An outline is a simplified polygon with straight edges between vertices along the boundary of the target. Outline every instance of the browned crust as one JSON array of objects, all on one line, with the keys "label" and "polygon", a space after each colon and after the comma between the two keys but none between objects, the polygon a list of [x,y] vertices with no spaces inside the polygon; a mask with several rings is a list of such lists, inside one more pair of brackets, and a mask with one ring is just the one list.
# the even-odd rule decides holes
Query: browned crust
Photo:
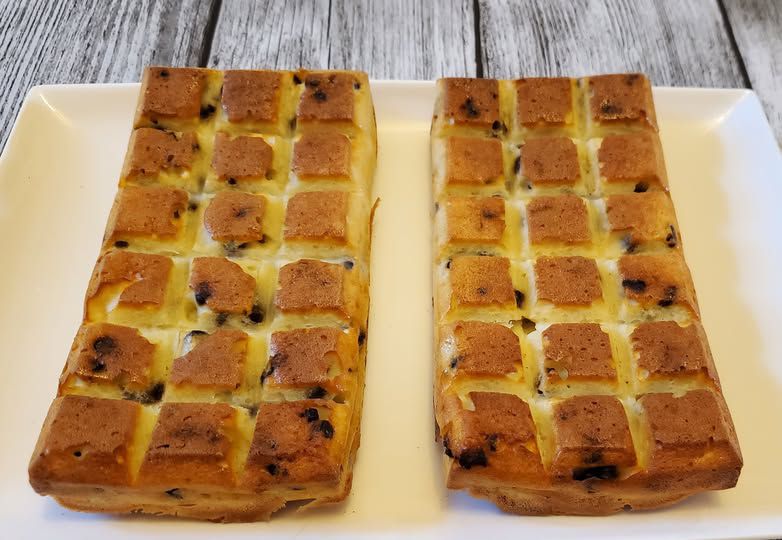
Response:
[{"label": "browned crust", "polygon": [[522,356],[519,340],[512,330],[505,326],[499,324],[474,321],[460,321],[441,330],[441,344],[447,340],[453,340],[455,347],[455,354],[447,360],[449,368],[458,372],[470,375],[492,375],[499,376],[514,372],[522,366]]},{"label": "browned crust", "polygon": [[240,136],[233,138],[219,131],[215,136],[212,166],[219,179],[231,181],[253,178],[266,178],[270,171],[273,158],[273,149],[262,137]]},{"label": "browned crust", "polygon": [[579,256],[561,257],[546,257],[538,257],[534,264],[535,272],[535,281],[538,299],[548,301],[558,305],[589,305],[602,299],[602,290],[599,272],[595,260]]},{"label": "browned crust", "polygon": [[190,351],[174,360],[171,371],[170,382],[176,385],[187,385],[204,386],[227,390],[235,389],[239,387],[242,377],[242,371],[247,353],[248,337],[243,331],[228,329],[218,329],[212,335],[203,336]]},{"label": "browned crust", "polygon": [[281,72],[258,70],[225,70],[223,80],[222,105],[229,122],[235,123],[245,121],[276,122],[278,118],[278,112],[282,83],[282,76]]},{"label": "browned crust", "polygon": [[206,85],[206,72],[200,69],[192,68],[148,67],[144,73],[144,79],[142,84],[143,92],[140,105],[140,112],[153,121],[157,118],[195,119],[199,116],[201,105],[201,98]]},{"label": "browned crust", "polygon": [[355,75],[349,73],[319,72],[309,72],[303,78],[304,88],[297,108],[297,117],[300,121],[353,122],[354,118],[355,99],[354,94],[355,90],[354,86],[358,81]]},{"label": "browned crust", "polygon": [[633,246],[637,244],[654,241],[664,241],[668,247],[674,248],[680,245],[678,226],[671,201],[667,193],[655,191],[654,192],[618,194],[606,197],[605,201],[608,224],[611,231],[626,233],[627,237],[626,243]]},{"label": "browned crust", "polygon": [[446,140],[446,179],[449,184],[485,184],[493,182],[502,176],[503,172],[502,145],[498,139],[471,138],[465,137],[451,137]]},{"label": "browned crust", "polygon": [[175,237],[182,230],[185,211],[189,198],[187,192],[181,189],[161,186],[127,186],[119,191],[111,215],[105,241],[109,243],[121,238],[145,237],[166,239]]},{"label": "browned crust", "polygon": [[97,262],[86,296],[87,302],[99,294],[103,286],[125,283],[129,283],[119,296],[119,303],[124,304],[145,304],[162,305],[164,301],[169,278],[174,264],[171,259],[165,256],[113,250],[104,254]]},{"label": "browned crust", "polygon": [[453,258],[450,268],[452,296],[457,305],[507,305],[515,302],[514,290],[510,272],[510,260],[502,257],[476,256],[459,256]]},{"label": "browned crust", "polygon": [[560,196],[549,196],[533,198],[527,205],[527,216],[530,239],[531,244],[539,244],[549,242],[561,242],[567,244],[585,243],[590,241],[590,232],[587,207],[585,201],[576,195],[562,195]]},{"label": "browned crust", "polygon": [[443,88],[443,95],[442,112],[447,122],[453,121],[457,125],[465,125],[489,127],[500,120],[499,111],[499,86],[497,80],[489,79],[459,78],[447,78],[442,80]]},{"label": "browned crust", "polygon": [[348,193],[341,191],[323,191],[321,192],[304,192],[295,194],[288,202],[286,211],[284,236],[286,240],[311,240],[330,241],[336,243],[343,244],[347,242],[348,216]]},{"label": "browned crust", "polygon": [[661,190],[667,190],[668,184],[667,175],[662,150],[658,136],[654,133],[644,132],[605,136],[598,150],[598,158],[600,173],[608,184],[616,183],[631,182],[636,184],[635,191],[642,192],[651,188]]},{"label": "browned crust", "polygon": [[449,242],[479,242],[496,244],[501,242],[505,231],[505,201],[500,197],[462,197],[452,196],[447,199],[446,206],[447,233]]},{"label": "browned crust", "polygon": [[543,332],[544,369],[546,377],[551,380],[561,380],[563,370],[567,373],[566,378],[585,378],[614,379],[616,375],[609,336],[597,323],[561,323],[552,325]]},{"label": "browned crust", "polygon": [[312,133],[306,133],[295,143],[293,152],[292,165],[293,172],[303,179],[349,178],[351,174],[351,143],[349,138],[345,135],[335,131],[320,131]]},{"label": "browned crust", "polygon": [[199,148],[195,133],[187,132],[178,135],[174,133],[151,128],[142,127],[134,131],[131,137],[129,153],[123,177],[131,177],[153,175],[169,169],[175,170],[190,169],[194,161],[195,153]]},{"label": "browned crust", "polygon": [[633,352],[637,355],[637,367],[647,371],[650,377],[665,377],[696,376],[702,374],[719,386],[719,380],[710,349],[702,325],[696,320],[685,326],[672,321],[642,322],[635,328],[630,337]]},{"label": "browned crust", "polygon": [[568,78],[545,78],[524,78],[515,80],[517,120],[520,125],[530,128],[541,126],[560,126],[573,122],[573,103],[572,80]]},{"label": "browned crust", "polygon": [[214,241],[222,242],[244,242],[259,241],[264,238],[263,223],[267,202],[265,196],[236,191],[221,191],[211,201],[204,214],[204,225]]},{"label": "browned crust", "polygon": [[521,148],[521,174],[534,185],[538,184],[547,185],[574,185],[580,178],[581,173],[576,145],[572,140],[566,137],[542,137],[527,140]]},{"label": "browned crust", "polygon": [[645,75],[636,73],[614,74],[589,77],[588,84],[591,95],[589,104],[591,116],[593,120],[606,123],[630,123],[642,128],[657,130],[657,123],[650,82]]},{"label": "browned crust", "polygon": [[255,279],[244,271],[242,267],[236,263],[225,258],[217,257],[198,257],[193,259],[189,285],[194,294],[196,304],[205,305],[215,312],[230,313],[248,313],[252,308],[255,291]]},{"label": "browned crust", "polygon": [[344,282],[346,270],[342,265],[329,263],[311,259],[303,259],[283,266],[280,270],[279,277],[279,287],[275,299],[275,304],[282,312],[335,311],[343,312],[347,304],[344,297]]},{"label": "browned crust", "polygon": [[677,252],[661,254],[649,254],[625,255],[620,258],[618,266],[621,282],[626,298],[637,302],[644,307],[658,307],[680,306],[690,311],[695,317],[699,317],[699,309],[690,272],[682,256]]}]

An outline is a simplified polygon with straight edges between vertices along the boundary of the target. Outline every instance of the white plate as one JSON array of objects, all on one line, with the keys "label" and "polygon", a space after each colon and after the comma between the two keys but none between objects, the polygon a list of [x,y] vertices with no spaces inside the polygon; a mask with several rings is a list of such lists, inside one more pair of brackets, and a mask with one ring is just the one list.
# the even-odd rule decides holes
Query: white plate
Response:
[{"label": "white plate", "polygon": [[27,463],[81,315],[81,303],[111,203],[131,124],[138,85],[53,86],[33,88],[26,100],[0,162],[0,462],[0,520],[3,537],[120,539],[142,534],[148,537],[199,539],[217,535],[244,537],[272,534],[279,538],[414,537],[612,537],[631,538],[777,536],[782,535],[782,421],[782,286],[782,158],[754,92],[740,90],[654,89],[674,199],[706,326],[744,454],[745,467],[736,489],[700,495],[669,509],[601,518],[523,517],[504,515],[488,503],[444,490],[440,449],[433,442],[431,379],[430,189],[428,134],[434,95],[432,82],[373,82],[380,147],[376,190],[381,199],[373,245],[372,292],[368,371],[362,434],[352,493],[344,505],[305,513],[286,512],[269,523],[225,525],[147,518],[114,518],[73,513],[34,493],[27,483]]}]

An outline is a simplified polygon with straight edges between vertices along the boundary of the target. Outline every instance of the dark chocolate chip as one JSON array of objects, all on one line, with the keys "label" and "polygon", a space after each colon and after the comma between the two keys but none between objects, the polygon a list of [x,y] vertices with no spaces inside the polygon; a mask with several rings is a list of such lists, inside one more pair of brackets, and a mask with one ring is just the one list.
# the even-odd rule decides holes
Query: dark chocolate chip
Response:
[{"label": "dark chocolate chip", "polygon": [[492,130],[497,131],[498,131],[502,128],[502,124],[499,120],[495,120],[492,124]]},{"label": "dark chocolate chip", "polygon": [[475,105],[472,98],[468,97],[465,101],[461,108],[465,110],[467,116],[471,118],[477,118],[481,114],[479,109],[475,107]]},{"label": "dark chocolate chip", "polygon": [[256,324],[263,322],[264,318],[264,312],[261,306],[257,304],[254,304],[250,313],[248,317],[250,321]]},{"label": "dark chocolate chip", "polygon": [[106,367],[106,365],[104,361],[101,357],[96,357],[98,358],[93,359],[93,364],[91,368],[93,372],[97,373],[105,371]]},{"label": "dark chocolate chip", "polygon": [[523,304],[525,297],[524,293],[518,290],[514,290],[515,301],[517,306],[517,307],[521,308]]},{"label": "dark chocolate chip", "polygon": [[223,312],[219,313],[218,313],[215,319],[216,325],[220,326],[224,325],[228,318],[228,314]]},{"label": "dark chocolate chip", "polygon": [[669,225],[669,229],[670,231],[665,240],[668,247],[672,248],[676,247],[677,243],[677,236],[676,231],[673,225]]},{"label": "dark chocolate chip", "polygon": [[444,437],[443,442],[444,452],[446,456],[453,458],[454,456],[450,448],[450,442],[448,437]]},{"label": "dark chocolate chip", "polygon": [[258,409],[258,405],[251,405],[244,407],[247,409],[248,413],[251,417],[255,417],[257,415]]},{"label": "dark chocolate chip", "polygon": [[478,294],[484,296],[482,295],[486,295],[488,292],[487,288],[483,287],[478,287],[477,290]]},{"label": "dark chocolate chip", "polygon": [[638,279],[624,279],[622,282],[622,286],[636,293],[641,293],[645,291],[646,285],[645,281]]},{"label": "dark chocolate chip", "polygon": [[163,70],[160,70],[159,75],[160,77],[167,78],[169,75],[169,71],[165,69],[161,69]]},{"label": "dark chocolate chip", "polygon": [[661,307],[669,307],[675,302],[677,294],[677,286],[668,286],[664,292],[664,297],[657,303]]},{"label": "dark chocolate chip", "polygon": [[207,335],[207,332],[202,330],[191,330],[185,337],[185,339],[188,339],[194,337],[194,336]]},{"label": "dark chocolate chip", "polygon": [[294,74],[293,77],[293,82],[298,85],[302,83],[302,81],[297,74]]},{"label": "dark chocolate chip", "polygon": [[173,211],[173,216],[175,219],[179,219],[180,217],[180,211],[178,209]]},{"label": "dark chocolate chip", "polygon": [[142,400],[143,403],[154,403],[159,402],[162,398],[165,391],[165,384],[158,382],[149,389],[145,394],[146,400]]},{"label": "dark chocolate chip", "polygon": [[356,81],[355,83],[354,81],[354,89],[356,90],[360,90],[361,86],[360,82]]},{"label": "dark chocolate chip", "polygon": [[179,500],[183,499],[183,495],[181,493],[179,488],[172,488],[174,489],[167,490],[164,492],[168,495],[174,498]]},{"label": "dark chocolate chip", "polygon": [[358,339],[358,345],[362,347],[366,340],[366,333],[362,328],[359,332]]},{"label": "dark chocolate chip", "polygon": [[261,244],[265,244],[267,240],[267,236],[264,234],[262,234],[261,238],[258,242]]},{"label": "dark chocolate chip", "polygon": [[312,88],[316,88],[320,85],[320,81],[319,79],[314,77],[311,77],[306,80],[305,85]]},{"label": "dark chocolate chip", "polygon": [[127,241],[121,240],[119,240],[114,243],[114,245],[115,247],[120,248],[126,248],[130,245],[129,244]]},{"label": "dark chocolate chip", "polygon": [[307,390],[306,397],[310,399],[319,399],[324,397],[327,395],[327,391],[323,388],[319,386]]},{"label": "dark chocolate chip", "polygon": [[274,361],[274,356],[264,370],[260,376],[260,383],[263,384],[266,379],[273,373],[276,368],[276,365]]},{"label": "dark chocolate chip", "polygon": [[200,150],[200,145],[197,143],[193,143],[192,146],[191,145],[193,151],[197,151]]},{"label": "dark chocolate chip", "polygon": [[586,454],[582,457],[582,462],[585,464],[591,465],[602,462],[603,456],[600,451],[594,451]]},{"label": "dark chocolate chip", "polygon": [[275,476],[278,474],[279,470],[276,464],[271,463],[266,466],[267,471],[270,475]]},{"label": "dark chocolate chip", "polygon": [[622,239],[622,245],[625,252],[629,254],[634,253],[638,245],[633,239],[631,235],[627,234]]},{"label": "dark chocolate chip", "polygon": [[77,450],[73,452],[73,456],[77,458],[83,457],[82,456],[82,452],[79,450]]},{"label": "dark chocolate chip", "polygon": [[514,171],[517,175],[520,171],[521,167],[521,157],[517,155],[514,161]]},{"label": "dark chocolate chip", "polygon": [[246,216],[250,209],[245,207],[243,207],[235,211],[234,216],[236,218],[241,218]]},{"label": "dark chocolate chip", "polygon": [[496,452],[497,448],[498,435],[496,434],[491,434],[486,437],[486,438],[489,449],[492,452]]},{"label": "dark chocolate chip", "polygon": [[227,183],[230,185],[236,185],[237,181],[235,178],[232,177],[228,179]]},{"label": "dark chocolate chip", "polygon": [[523,330],[525,334],[529,334],[536,330],[536,322],[526,317],[522,317],[521,321],[521,325]]},{"label": "dark chocolate chip", "polygon": [[634,188],[634,192],[638,193],[642,193],[648,191],[649,187],[647,183],[645,182],[640,182],[636,184]]},{"label": "dark chocolate chip", "polygon": [[496,213],[491,210],[484,208],[481,212],[481,216],[486,219],[493,219],[498,217]]},{"label": "dark chocolate chip", "polygon": [[112,337],[108,336],[100,336],[94,341],[92,346],[94,351],[101,356],[105,355],[110,354],[115,351],[118,346],[116,342]]},{"label": "dark chocolate chip", "polygon": [[331,423],[327,420],[323,420],[319,423],[318,428],[325,438],[329,439],[333,438],[334,433],[334,429]]},{"label": "dark chocolate chip", "polygon": [[625,82],[628,86],[632,86],[640,77],[640,75],[638,74],[629,74],[625,76]]},{"label": "dark chocolate chip", "polygon": [[485,467],[488,464],[486,456],[482,448],[475,448],[466,450],[459,455],[458,460],[461,467],[465,469],[469,469],[475,466],[481,466]]},{"label": "dark chocolate chip", "polygon": [[465,355],[457,355],[452,357],[450,363],[450,368],[455,369],[459,363],[465,359]]},{"label": "dark chocolate chip", "polygon": [[300,416],[304,418],[309,422],[313,422],[319,420],[319,414],[317,408],[306,408]]},{"label": "dark chocolate chip", "polygon": [[344,269],[351,270],[354,266],[354,262],[351,260],[346,260],[342,262]]},{"label": "dark chocolate chip", "polygon": [[622,109],[619,105],[605,99],[600,105],[600,109],[603,114],[610,115],[614,115],[622,113]]},{"label": "dark chocolate chip", "polygon": [[607,465],[605,466],[600,466],[574,469],[572,475],[573,480],[581,481],[593,478],[608,480],[617,479],[618,473],[616,466],[612,465]]},{"label": "dark chocolate chip", "polygon": [[327,95],[322,89],[318,88],[312,95],[317,101],[322,102],[326,101],[328,96]]},{"label": "dark chocolate chip", "polygon": [[237,249],[241,250],[247,248],[249,244],[248,242],[246,242],[239,244],[237,247]]},{"label": "dark chocolate chip", "polygon": [[449,258],[446,263],[445,267],[448,269],[452,268],[451,267],[452,261],[453,260]]},{"label": "dark chocolate chip", "polygon": [[211,288],[208,282],[201,282],[196,285],[195,290],[195,300],[198,305],[204,305],[211,296],[212,292]]},{"label": "dark chocolate chip", "polygon": [[214,105],[210,104],[206,105],[208,106],[202,107],[201,106],[200,113],[200,118],[202,119],[206,119],[213,115],[215,113],[216,109]]},{"label": "dark chocolate chip", "polygon": [[189,203],[188,208],[189,211],[196,211],[198,208],[198,204],[194,202],[190,202],[192,203]]},{"label": "dark chocolate chip", "polygon": [[291,130],[292,131],[294,131],[296,129],[297,123],[297,119],[296,117],[292,117],[289,122],[289,126]]}]

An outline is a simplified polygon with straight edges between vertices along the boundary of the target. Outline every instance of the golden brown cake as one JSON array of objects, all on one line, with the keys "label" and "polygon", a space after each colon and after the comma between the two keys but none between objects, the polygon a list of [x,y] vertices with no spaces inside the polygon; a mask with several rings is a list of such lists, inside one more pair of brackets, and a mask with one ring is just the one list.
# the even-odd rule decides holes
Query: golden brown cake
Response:
[{"label": "golden brown cake", "polygon": [[84,320],[75,338],[29,466],[30,483],[39,494],[50,495],[66,507],[81,511],[165,515],[220,521],[264,520],[291,501],[311,506],[341,501],[349,494],[359,437],[367,341],[371,193],[376,157],[376,128],[368,79],[364,73],[343,71],[297,72],[151,67],[145,71],[132,134],[104,240],[85,298]]},{"label": "golden brown cake", "polygon": [[467,490],[511,513],[603,515],[625,510],[658,508],[699,492],[735,486],[742,467],[742,457],[703,326],[692,279],[683,254],[681,234],[671,200],[649,80],[638,73],[582,78],[529,78],[514,80],[440,79],[431,132],[434,209],[435,418],[437,438],[443,446],[446,486]]}]

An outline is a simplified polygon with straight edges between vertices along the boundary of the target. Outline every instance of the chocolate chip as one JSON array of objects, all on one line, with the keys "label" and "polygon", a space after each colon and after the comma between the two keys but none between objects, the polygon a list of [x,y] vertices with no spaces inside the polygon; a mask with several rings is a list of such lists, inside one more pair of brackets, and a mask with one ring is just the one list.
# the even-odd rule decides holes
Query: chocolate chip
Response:
[{"label": "chocolate chip", "polygon": [[448,437],[444,437],[443,442],[444,452],[446,456],[453,458],[454,456],[450,448],[450,442]]},{"label": "chocolate chip", "polygon": [[237,180],[234,178],[232,177],[228,179],[227,183],[230,185],[235,185],[237,184]]},{"label": "chocolate chip", "polygon": [[161,69],[159,73],[159,76],[163,78],[167,78],[169,75],[169,71],[165,69]]},{"label": "chocolate chip", "polygon": [[97,373],[105,371],[106,367],[104,360],[100,357],[97,358],[93,359],[93,364],[91,368],[93,372]]},{"label": "chocolate chip", "polygon": [[306,397],[310,399],[320,399],[326,396],[328,392],[323,388],[319,386],[307,390]]},{"label": "chocolate chip", "polygon": [[264,321],[264,312],[261,306],[257,304],[254,304],[250,313],[247,318],[253,323],[258,324]]},{"label": "chocolate chip", "polygon": [[522,292],[518,290],[514,290],[515,301],[517,306],[517,307],[521,308],[523,304],[525,297],[525,296]]},{"label": "chocolate chip", "polygon": [[632,86],[640,77],[640,75],[638,74],[629,74],[625,76],[625,82],[628,86]]},{"label": "chocolate chip", "polygon": [[223,312],[217,314],[215,321],[217,326],[221,326],[225,324],[228,318],[228,314]]},{"label": "chocolate chip", "polygon": [[314,98],[315,99],[320,102],[323,102],[327,100],[327,94],[321,89],[319,88],[312,94]]},{"label": "chocolate chip", "polygon": [[359,332],[358,339],[358,345],[362,347],[366,340],[366,333],[362,328]]},{"label": "chocolate chip", "polygon": [[293,77],[293,82],[298,85],[302,83],[302,81],[297,74],[294,74]]},{"label": "chocolate chip", "polygon": [[477,293],[482,296],[486,295],[488,292],[487,288],[483,287],[478,287],[477,289]]},{"label": "chocolate chip", "polygon": [[246,249],[247,248],[249,244],[247,241],[236,246],[238,250]]},{"label": "chocolate chip", "polygon": [[207,332],[202,330],[191,330],[185,337],[185,339],[191,339],[196,336],[207,335]]},{"label": "chocolate chip", "polygon": [[179,488],[172,488],[174,489],[167,490],[164,492],[168,495],[174,498],[179,500],[183,499],[183,495],[181,493]]},{"label": "chocolate chip", "polygon": [[504,126],[503,125],[499,120],[495,120],[492,124],[492,130],[497,131],[502,130],[500,129]]},{"label": "chocolate chip", "polygon": [[306,80],[305,85],[309,87],[316,88],[318,87],[320,83],[320,79],[313,77],[311,77]]},{"label": "chocolate chip", "polygon": [[640,182],[635,185],[634,190],[635,193],[642,193],[648,191],[649,187],[647,183],[645,182]]},{"label": "chocolate chip", "polygon": [[516,156],[516,157],[514,161],[514,173],[518,174],[520,172],[521,166],[521,156]]},{"label": "chocolate chip", "polygon": [[79,450],[75,451],[74,450],[73,455],[74,457],[78,458],[82,457],[82,452]]},{"label": "chocolate chip", "polygon": [[180,217],[180,211],[178,210],[174,210],[173,215],[173,216],[175,219],[179,219]]},{"label": "chocolate chip", "polygon": [[250,405],[244,407],[247,409],[248,413],[251,417],[255,417],[257,415],[258,409],[258,405]]},{"label": "chocolate chip", "polygon": [[207,301],[212,295],[212,291],[210,286],[208,282],[201,282],[196,285],[195,290],[195,300],[198,305],[204,305]]},{"label": "chocolate chip", "polygon": [[200,113],[200,118],[202,119],[206,119],[213,115],[215,113],[216,109],[214,105],[210,104],[206,105],[208,106],[202,107],[201,106]]},{"label": "chocolate chip", "polygon": [[269,474],[273,476],[275,476],[278,474],[279,470],[276,464],[271,463],[267,465],[266,464],[266,469]]},{"label": "chocolate chip", "polygon": [[331,423],[327,420],[322,420],[318,426],[319,431],[322,433],[325,438],[329,439],[333,438],[334,433],[334,429]]},{"label": "chocolate chip", "polygon": [[355,90],[360,90],[361,86],[360,82],[357,81],[353,83],[355,84],[353,85]]},{"label": "chocolate chip", "polygon": [[606,480],[616,479],[618,475],[616,466],[612,465],[605,466],[602,466],[574,469],[572,475],[573,480],[580,481],[586,480],[590,478],[594,478]]},{"label": "chocolate chip", "polygon": [[450,365],[451,369],[455,369],[459,363],[465,359],[465,355],[456,355],[451,358]]},{"label": "chocolate chip", "polygon": [[234,214],[235,219],[236,218],[241,218],[246,216],[250,209],[248,208],[241,208],[237,210],[236,210]]},{"label": "chocolate chip", "polygon": [[276,368],[276,365],[274,361],[274,356],[264,370],[260,376],[260,382],[262,385],[267,378],[272,375],[272,374]]},{"label": "chocolate chip", "polygon": [[602,452],[598,451],[594,451],[586,454],[582,457],[582,463],[590,465],[601,462],[603,458]]},{"label": "chocolate chip", "polygon": [[635,252],[638,245],[633,239],[631,235],[625,235],[622,239],[622,245],[625,252],[629,254]]},{"label": "chocolate chip", "polygon": [[675,229],[673,225],[669,225],[670,231],[665,240],[668,247],[672,248],[676,247],[677,243],[677,235]]},{"label": "chocolate chip", "polygon": [[488,464],[486,456],[482,448],[472,448],[474,449],[469,449],[461,453],[458,458],[460,466],[465,469],[469,469],[475,466],[481,466],[485,467]]},{"label": "chocolate chip", "polygon": [[497,217],[498,217],[496,213],[489,209],[484,208],[481,212],[481,216],[486,219],[493,219]]},{"label": "chocolate chip", "polygon": [[289,122],[289,126],[291,130],[292,131],[294,131],[296,129],[297,123],[297,119],[296,117],[292,117]]},{"label": "chocolate chip", "polygon": [[521,325],[523,330],[525,334],[529,334],[536,330],[536,322],[526,317],[522,317],[521,321]]},{"label": "chocolate chip", "polygon": [[641,293],[645,291],[646,285],[645,281],[638,279],[624,279],[622,282],[622,286],[636,293]]},{"label": "chocolate chip", "polygon": [[198,204],[194,202],[190,202],[192,203],[189,203],[188,208],[189,211],[196,211],[198,208]]},{"label": "chocolate chip", "polygon": [[600,109],[603,114],[610,115],[614,115],[621,114],[622,110],[621,106],[611,102],[609,100],[605,100],[600,104]]},{"label": "chocolate chip", "polygon": [[127,241],[121,240],[119,240],[114,243],[114,245],[115,247],[120,248],[126,248],[130,245],[129,244]]},{"label": "chocolate chip", "polygon": [[193,151],[197,151],[200,150],[200,145],[197,143],[193,143],[191,146]]},{"label": "chocolate chip", "polygon": [[461,108],[465,109],[466,115],[471,118],[477,118],[481,114],[479,109],[475,107],[475,105],[472,98],[468,97],[464,103]]},{"label": "chocolate chip", "polygon": [[258,242],[260,243],[258,244],[265,244],[267,240],[267,236],[264,234],[262,234],[261,238]]},{"label": "chocolate chip", "polygon": [[496,434],[491,434],[486,437],[487,443],[490,451],[492,452],[496,452],[497,447],[498,435]]},{"label": "chocolate chip", "polygon": [[664,292],[664,297],[657,303],[661,307],[669,307],[675,302],[677,294],[677,286],[668,286]]},{"label": "chocolate chip", "polygon": [[299,415],[304,418],[309,422],[313,422],[319,420],[319,414],[317,408],[307,408]]},{"label": "chocolate chip", "polygon": [[159,402],[162,398],[165,391],[165,385],[159,382],[152,386],[145,394],[146,400],[142,399],[142,403],[154,403]]},{"label": "chocolate chip", "polygon": [[94,341],[92,346],[94,351],[101,356],[105,355],[110,354],[115,351],[117,347],[117,343],[112,337],[108,336],[101,336]]},{"label": "chocolate chip", "polygon": [[452,261],[453,260],[449,258],[446,263],[445,267],[448,269],[452,268],[451,267]]}]

